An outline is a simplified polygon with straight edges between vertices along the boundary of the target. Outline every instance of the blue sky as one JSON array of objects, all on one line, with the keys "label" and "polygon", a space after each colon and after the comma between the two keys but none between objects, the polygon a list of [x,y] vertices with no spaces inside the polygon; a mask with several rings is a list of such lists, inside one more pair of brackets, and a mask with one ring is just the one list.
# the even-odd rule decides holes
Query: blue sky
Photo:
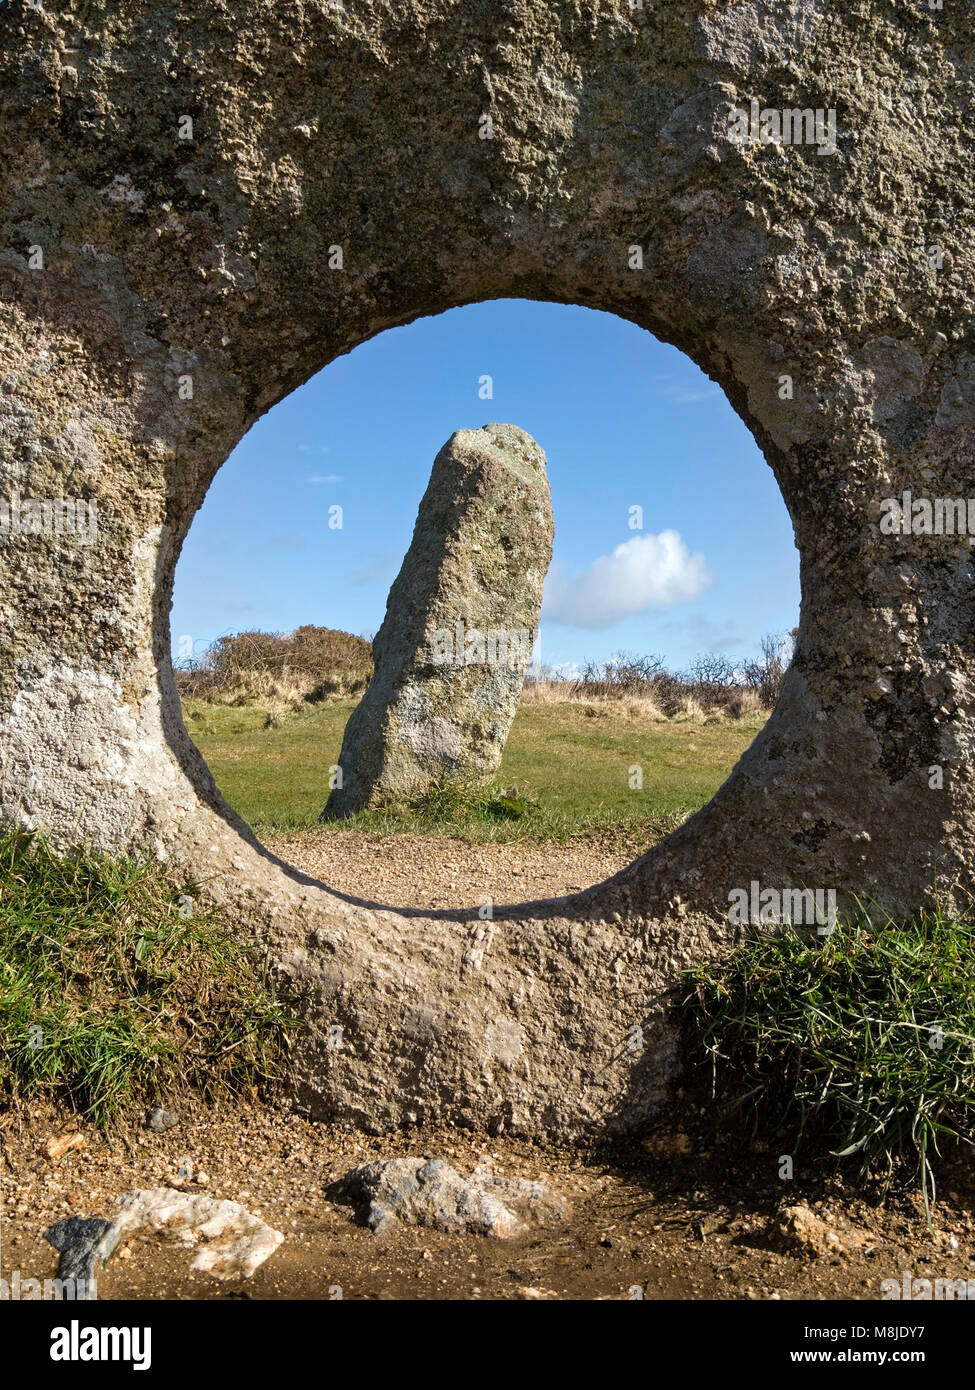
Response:
[{"label": "blue sky", "polygon": [[[174,657],[200,651],[219,634],[247,629],[286,631],[307,622],[372,636],[382,621],[388,589],[403,559],[435,455],[454,430],[507,421],[528,431],[547,453],[555,519],[555,548],[541,624],[541,659],[546,665],[600,660],[620,651],[660,653],[671,667],[681,667],[703,650],[750,656],[764,632],[786,633],[799,619],[798,559],[790,521],[770,468],[722,393],[686,356],[613,315],[584,308],[505,299],[469,306],[386,332],[334,362],[257,422],[220,470],[186,540],[176,575],[172,624]],[[342,529],[328,527],[332,506],[342,507]],[[492,377],[493,399],[478,398],[485,375]],[[643,531],[630,528],[633,507],[642,507]]]}]

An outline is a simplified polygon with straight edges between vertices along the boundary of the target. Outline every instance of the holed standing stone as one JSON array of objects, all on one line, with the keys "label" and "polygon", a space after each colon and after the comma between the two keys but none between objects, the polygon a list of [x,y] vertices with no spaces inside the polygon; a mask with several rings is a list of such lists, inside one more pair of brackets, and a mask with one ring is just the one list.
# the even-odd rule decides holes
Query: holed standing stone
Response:
[{"label": "holed standing stone", "polygon": [[438,453],[418,515],[410,548],[390,591],[385,618],[373,644],[374,672],[362,699],[347,724],[340,757],[341,781],[332,791],[322,819],[344,816],[393,799],[416,796],[443,779],[486,782],[497,769],[518,703],[537,632],[544,578],[551,558],[554,528],[544,452],[527,433],[510,424],[489,424],[478,430],[458,430]]}]

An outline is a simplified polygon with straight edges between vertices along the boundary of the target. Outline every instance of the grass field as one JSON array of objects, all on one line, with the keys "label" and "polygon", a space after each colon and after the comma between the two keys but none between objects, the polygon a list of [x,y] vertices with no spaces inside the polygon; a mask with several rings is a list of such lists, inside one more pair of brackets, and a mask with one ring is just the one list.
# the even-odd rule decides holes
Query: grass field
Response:
[{"label": "grass field", "polygon": [[[494,840],[524,838],[557,839],[612,830],[622,834],[666,830],[708,801],[761,727],[765,716],[734,720],[724,716],[652,720],[618,710],[607,704],[524,704],[515,718],[494,790],[472,795],[431,795],[414,804],[359,815],[342,824],[372,830],[416,830]],[[267,728],[266,710],[251,706],[228,706],[189,699],[183,703],[186,726],[209,765],[224,797],[260,835],[314,828],[328,795],[328,768],[338,762],[343,730],[356,700],[332,700],[289,715]],[[515,788],[523,812],[497,801],[500,790]],[[631,767],[642,767],[643,789],[630,789]]]}]

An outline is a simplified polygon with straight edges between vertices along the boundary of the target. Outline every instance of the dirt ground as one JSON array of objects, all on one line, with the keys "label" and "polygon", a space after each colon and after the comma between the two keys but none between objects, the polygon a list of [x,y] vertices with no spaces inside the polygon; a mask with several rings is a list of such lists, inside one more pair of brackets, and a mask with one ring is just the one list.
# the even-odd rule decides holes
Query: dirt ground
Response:
[{"label": "dirt ground", "polygon": [[376,835],[330,828],[264,839],[264,844],[278,856],[342,893],[386,906],[428,909],[476,908],[487,895],[499,906],[561,896],[590,887],[616,873],[636,858],[637,850],[613,835],[580,838],[563,845],[518,842],[475,844],[446,837],[412,834]]},{"label": "dirt ground", "polygon": [[[117,1195],[134,1187],[169,1186],[236,1200],[284,1234],[284,1243],[251,1278],[225,1282],[188,1268],[192,1254],[153,1237],[134,1237],[113,1256],[97,1281],[100,1299],[200,1299],[603,1300],[880,1299],[882,1278],[912,1277],[975,1279],[975,1171],[959,1168],[949,1179],[929,1233],[919,1199],[901,1196],[879,1211],[833,1176],[805,1174],[800,1162],[792,1182],[778,1179],[778,1156],[761,1148],[734,1156],[703,1151],[691,1135],[666,1131],[613,1156],[553,1149],[447,1131],[372,1138],[310,1122],[289,1112],[257,1103],[206,1108],[197,1102],[178,1105],[179,1124],[160,1135],[136,1121],[104,1137],[54,1108],[12,1109],[3,1119],[2,1273],[43,1279],[54,1275],[57,1256],[41,1235],[50,1223],[69,1214],[114,1216]],[[466,1175],[487,1154],[500,1175],[545,1179],[572,1204],[567,1222],[508,1240],[406,1227],[375,1236],[349,1207],[330,1201],[325,1189],[348,1169],[376,1157],[441,1156]],[[799,1205],[833,1234],[809,1247],[790,1244],[785,1210]],[[42,1152],[50,1136],[81,1129],[87,1144],[52,1163]]]}]

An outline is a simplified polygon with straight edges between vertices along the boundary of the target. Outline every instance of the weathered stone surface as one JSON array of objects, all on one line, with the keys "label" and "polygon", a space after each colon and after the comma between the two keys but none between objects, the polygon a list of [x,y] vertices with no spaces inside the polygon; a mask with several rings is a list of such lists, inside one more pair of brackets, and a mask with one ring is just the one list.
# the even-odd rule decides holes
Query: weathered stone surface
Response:
[{"label": "weathered stone surface", "polygon": [[59,1220],[44,1231],[44,1237],[60,1254],[57,1275],[58,1280],[73,1280],[72,1297],[77,1300],[86,1300],[96,1297],[96,1284],[98,1271],[114,1252],[119,1242],[120,1232],[116,1225],[101,1217],[82,1218],[78,1215]]},{"label": "weathered stone surface", "polygon": [[119,1198],[119,1213],[114,1227],[119,1236],[140,1232],[156,1234],[189,1248],[199,1247],[189,1268],[210,1273],[220,1279],[249,1278],[280,1245],[284,1236],[236,1202],[200,1194],[184,1193],[166,1187],[125,1192]]},{"label": "weathered stone surface", "polygon": [[147,1118],[147,1125],[154,1133],[162,1134],[179,1124],[179,1116],[174,1112],[161,1107],[153,1107],[149,1112]]},{"label": "weathered stone surface", "polygon": [[76,1280],[78,1298],[92,1297],[98,1268],[114,1253],[123,1235],[150,1232],[190,1249],[200,1246],[189,1267],[213,1274],[217,1279],[249,1278],[278,1247],[285,1237],[238,1203],[201,1194],[185,1193],[168,1188],[130,1190],[118,1197],[119,1213],[116,1219],[69,1217],[55,1223],[44,1234],[49,1243],[61,1252],[57,1278]]},{"label": "weathered stone surface", "polygon": [[[111,849],[146,849],[180,864],[267,943],[282,972],[308,990],[308,1028],[293,1054],[296,1097],[315,1114],[377,1130],[421,1119],[563,1137],[598,1128],[633,1129],[664,1100],[675,1052],[663,994],[682,965],[728,947],[728,892],[748,886],[834,888],[908,915],[939,892],[975,892],[975,587],[969,538],[880,532],[881,502],[892,496],[975,497],[975,244],[970,233],[975,181],[967,116],[975,87],[975,49],[966,7],[716,4],[623,6],[543,0],[305,5],[90,0],[83,8],[0,4],[0,499],[79,497],[97,502],[97,540],[12,534],[3,544],[0,608],[0,815]],[[764,450],[791,514],[801,558],[802,607],[796,655],[776,711],[712,802],[618,877],[568,901],[496,906],[490,942],[472,948],[483,925],[464,912],[427,917],[346,901],[267,855],[224,803],[182,724],[168,657],[172,576],[181,543],[215,473],[253,421],[330,361],[388,327],[459,305],[507,295],[576,303],[619,314],[687,352],[723,389]],[[753,99],[770,108],[836,108],[837,151],[730,142],[729,118]],[[764,536],[742,531],[742,562]],[[639,1023],[644,1051],[626,1045]]]},{"label": "weathered stone surface", "polygon": [[835,1221],[821,1219],[805,1203],[786,1207],[770,1222],[768,1234],[775,1247],[791,1254],[808,1258],[830,1258],[849,1255],[853,1250],[866,1244],[868,1238],[845,1221],[839,1229]]},{"label": "weathered stone surface", "polygon": [[433,1227],[452,1234],[467,1232],[505,1239],[523,1234],[530,1225],[548,1226],[563,1221],[568,1214],[568,1203],[543,1182],[497,1177],[490,1168],[479,1168],[467,1179],[442,1159],[407,1158],[375,1161],[350,1171],[329,1190],[334,1199],[362,1207],[367,1223],[376,1234],[383,1233],[396,1223]]},{"label": "weathered stone surface", "polygon": [[416,795],[442,779],[485,780],[498,768],[536,638],[543,583],[552,554],[553,522],[544,451],[525,432],[512,425],[496,424],[456,432],[437,455],[404,563],[390,591],[385,619],[373,643],[374,674],[345,731],[339,763],[343,781],[330,795],[325,816],[340,816],[405,795]]}]

